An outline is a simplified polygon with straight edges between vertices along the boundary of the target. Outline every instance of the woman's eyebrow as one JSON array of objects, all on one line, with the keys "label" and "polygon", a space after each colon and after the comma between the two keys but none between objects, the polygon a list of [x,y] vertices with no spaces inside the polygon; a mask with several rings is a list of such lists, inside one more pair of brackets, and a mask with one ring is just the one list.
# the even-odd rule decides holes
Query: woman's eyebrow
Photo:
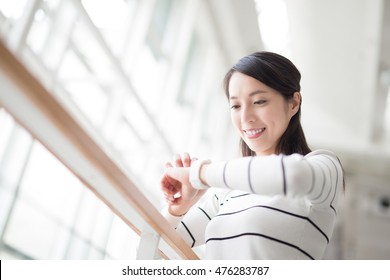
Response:
[{"label": "woman's eyebrow", "polygon": [[[251,97],[255,95],[260,94],[267,93],[267,91],[263,90],[259,90],[255,91],[249,94],[249,97]],[[230,96],[229,98],[230,100],[235,99],[237,99],[237,97],[235,96]]]}]

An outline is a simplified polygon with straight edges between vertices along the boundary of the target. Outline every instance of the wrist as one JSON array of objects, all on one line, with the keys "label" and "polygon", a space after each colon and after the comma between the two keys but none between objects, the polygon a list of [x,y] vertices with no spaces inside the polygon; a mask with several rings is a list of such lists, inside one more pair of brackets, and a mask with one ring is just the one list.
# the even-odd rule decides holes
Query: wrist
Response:
[{"label": "wrist", "polygon": [[[197,160],[192,164],[190,168],[189,179],[191,184],[194,189],[205,189],[209,188],[203,174],[205,170],[203,167],[205,167],[203,166],[210,163],[210,161],[208,160]],[[201,174],[202,169],[203,169],[203,173]]]},{"label": "wrist", "polygon": [[184,216],[187,212],[187,210],[185,213],[181,214],[173,213],[171,207],[168,207],[167,210],[170,215],[176,217],[180,217]]},{"label": "wrist", "polygon": [[182,217],[173,215],[172,214],[169,209],[169,206],[165,206],[161,211],[162,216],[164,217],[173,228],[176,228],[178,224],[179,224],[182,219]]}]

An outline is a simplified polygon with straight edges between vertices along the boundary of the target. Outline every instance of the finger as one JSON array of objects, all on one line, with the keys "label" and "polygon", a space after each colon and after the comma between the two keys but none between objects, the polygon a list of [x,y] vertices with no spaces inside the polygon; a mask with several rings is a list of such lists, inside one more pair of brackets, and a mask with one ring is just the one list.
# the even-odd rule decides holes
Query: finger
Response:
[{"label": "finger", "polygon": [[180,182],[176,179],[177,175],[177,170],[178,168],[171,166],[173,167],[167,167],[166,166],[165,171],[160,181],[160,184],[163,185],[171,185],[175,187],[179,186],[180,184]]},{"label": "finger", "polygon": [[179,183],[175,180],[171,178],[166,175],[164,175],[160,182],[161,188],[164,193],[173,194],[179,191],[178,190]]},{"label": "finger", "polygon": [[177,185],[177,181],[169,182],[169,178],[166,182],[167,183],[162,184],[162,189],[164,193],[174,194],[180,191],[181,187],[180,183],[178,184]]},{"label": "finger", "polygon": [[183,166],[185,167],[189,167],[191,163],[190,155],[188,153],[184,153],[182,154],[182,158]]},{"label": "finger", "polygon": [[170,184],[171,186],[171,181],[169,177],[168,178],[167,174],[164,174],[161,179],[160,182],[161,187],[167,188]]},{"label": "finger", "polygon": [[167,168],[173,167],[173,166],[170,162],[166,162],[165,165],[166,169]]},{"label": "finger", "polygon": [[179,168],[167,168],[165,174],[166,179],[165,183],[166,185],[170,185],[173,188],[177,189],[181,187],[181,182],[177,179],[181,177],[180,173],[179,173],[180,171],[176,170]]},{"label": "finger", "polygon": [[160,185],[162,189],[166,188],[167,186],[167,180],[165,175],[161,178],[160,183]]},{"label": "finger", "polygon": [[181,156],[179,154],[175,154],[174,156],[174,160],[176,167],[183,167],[183,164]]},{"label": "finger", "polygon": [[172,203],[174,205],[178,205],[182,203],[182,199],[181,196],[176,198],[175,199]]},{"label": "finger", "polygon": [[166,202],[170,204],[171,205],[176,205],[182,201],[181,194],[179,193],[177,193],[173,195],[167,195],[165,196]]},{"label": "finger", "polygon": [[168,199],[167,203],[172,206],[180,205],[181,201],[181,198],[176,198],[172,201],[169,201]]},{"label": "finger", "polygon": [[178,190],[173,187],[169,185],[167,186],[163,186],[162,188],[162,192],[166,195],[174,195],[180,190]]},{"label": "finger", "polygon": [[171,202],[175,201],[175,197],[172,195],[165,195],[165,198],[167,202]]},{"label": "finger", "polygon": [[174,168],[166,168],[165,171],[165,175],[167,182],[171,184],[176,187],[180,185],[181,173],[181,167],[178,167]]},{"label": "finger", "polygon": [[177,194],[171,197],[166,198],[166,201],[171,205],[177,205],[183,201],[181,195]]}]

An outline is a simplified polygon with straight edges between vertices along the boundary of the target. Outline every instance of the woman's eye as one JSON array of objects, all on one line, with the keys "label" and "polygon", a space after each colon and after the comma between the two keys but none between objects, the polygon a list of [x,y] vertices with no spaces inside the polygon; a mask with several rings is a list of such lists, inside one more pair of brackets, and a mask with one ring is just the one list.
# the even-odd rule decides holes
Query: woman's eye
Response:
[{"label": "woman's eye", "polygon": [[231,105],[231,107],[229,108],[234,109],[238,109],[239,107],[239,105]]},{"label": "woman's eye", "polygon": [[257,100],[259,101],[255,101],[254,104],[256,104],[260,105],[266,103],[266,100]]}]

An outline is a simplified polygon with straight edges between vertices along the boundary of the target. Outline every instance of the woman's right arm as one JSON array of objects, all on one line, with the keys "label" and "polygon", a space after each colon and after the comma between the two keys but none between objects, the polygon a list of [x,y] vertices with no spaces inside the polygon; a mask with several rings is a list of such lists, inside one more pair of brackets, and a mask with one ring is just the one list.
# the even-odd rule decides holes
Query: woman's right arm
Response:
[{"label": "woman's right arm", "polygon": [[[195,190],[195,195],[189,200],[187,194],[184,194],[184,200],[182,197],[182,191],[190,193],[194,190],[190,184],[182,183],[164,174],[161,183],[162,189],[168,203],[161,213],[166,219],[177,231],[191,248],[205,243],[205,229],[209,221],[216,215],[218,206],[218,197],[216,193],[209,197],[205,197],[205,200],[194,207],[204,195],[207,190]],[[191,163],[196,159],[190,159],[189,155],[186,152],[183,156],[175,155],[174,163],[176,167],[190,167]],[[165,167],[170,168],[173,167],[171,163],[167,163]]]}]

